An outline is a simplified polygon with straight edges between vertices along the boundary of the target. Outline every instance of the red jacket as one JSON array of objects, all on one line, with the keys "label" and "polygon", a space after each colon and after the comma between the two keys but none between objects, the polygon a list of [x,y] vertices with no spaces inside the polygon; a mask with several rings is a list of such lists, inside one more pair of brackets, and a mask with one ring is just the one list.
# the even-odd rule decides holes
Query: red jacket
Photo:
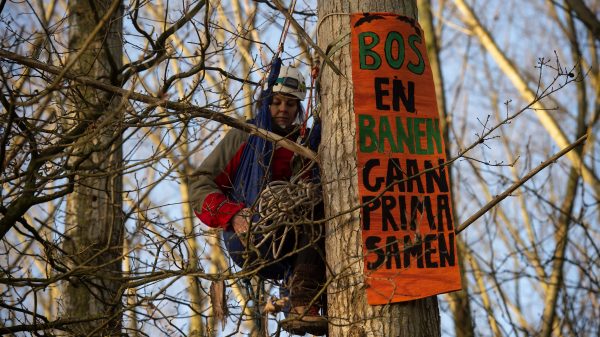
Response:
[{"label": "red jacket", "polygon": [[[235,176],[240,165],[243,150],[247,143],[249,135],[242,131],[233,128],[216,147],[189,179],[191,190],[191,199],[195,214],[204,224],[210,227],[227,229],[231,218],[240,210],[247,205],[233,201],[230,197]],[[292,174],[291,164],[293,152],[287,149],[280,147],[274,150],[271,168],[271,180],[282,180],[289,181]]]}]

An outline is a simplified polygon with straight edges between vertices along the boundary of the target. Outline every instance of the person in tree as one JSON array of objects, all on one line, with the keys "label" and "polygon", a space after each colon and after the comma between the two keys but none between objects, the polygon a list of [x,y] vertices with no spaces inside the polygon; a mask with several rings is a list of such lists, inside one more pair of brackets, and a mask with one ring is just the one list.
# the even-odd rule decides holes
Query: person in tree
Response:
[{"label": "person in tree", "polygon": [[[289,291],[289,311],[285,320],[281,322],[283,328],[291,333],[321,335],[327,332],[327,320],[319,314],[321,303],[318,294],[324,284],[325,268],[321,228],[307,223],[293,226],[294,230],[284,230],[291,225],[266,222],[268,226],[254,226],[255,221],[260,221],[256,214],[256,203],[248,204],[242,193],[244,185],[256,181],[239,181],[240,173],[253,165],[264,165],[264,176],[259,178],[261,191],[271,181],[289,181],[294,175],[292,164],[294,156],[293,152],[276,144],[271,145],[265,164],[261,164],[245,154],[257,146],[249,140],[251,136],[241,130],[231,129],[190,178],[192,201],[195,213],[204,224],[210,227],[223,229],[223,240],[232,260],[244,270],[253,270],[262,277],[274,280],[281,280],[285,285],[285,292]],[[303,76],[296,68],[281,66],[278,77],[261,97],[268,104],[267,129],[294,142],[299,138],[299,126],[303,117],[301,101],[305,99],[307,90]],[[322,203],[310,209],[310,216],[314,219],[322,218]]]}]

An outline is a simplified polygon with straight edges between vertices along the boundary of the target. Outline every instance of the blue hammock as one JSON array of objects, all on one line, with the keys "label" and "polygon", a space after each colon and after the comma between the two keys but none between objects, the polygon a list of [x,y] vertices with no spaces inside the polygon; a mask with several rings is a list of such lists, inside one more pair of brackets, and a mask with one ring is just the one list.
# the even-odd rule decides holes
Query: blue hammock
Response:
[{"label": "blue hammock", "polygon": [[[253,205],[270,177],[269,163],[272,155],[273,147],[272,143],[260,137],[254,135],[250,135],[241,157],[241,163],[235,178],[233,187],[234,189],[233,197],[236,201],[243,202],[249,206]],[[282,62],[280,58],[276,58],[271,65],[271,70],[267,80],[267,87],[262,91],[259,99],[260,107],[255,117],[254,124],[259,128],[271,131],[271,118],[269,109],[270,97],[272,93],[272,89],[278,77]]]}]

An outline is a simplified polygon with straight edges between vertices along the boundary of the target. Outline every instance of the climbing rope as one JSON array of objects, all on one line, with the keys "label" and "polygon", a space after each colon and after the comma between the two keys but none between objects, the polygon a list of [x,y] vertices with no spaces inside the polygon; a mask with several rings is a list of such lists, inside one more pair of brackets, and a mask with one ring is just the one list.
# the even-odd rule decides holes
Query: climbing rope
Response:
[{"label": "climbing rope", "polygon": [[[289,28],[291,23],[289,19],[286,17],[283,28],[278,47],[278,54],[282,52],[284,48],[285,39],[286,39]],[[297,0],[293,0],[291,5],[289,9],[289,13],[292,14],[294,12]]]},{"label": "climbing rope", "polygon": [[312,210],[322,199],[319,186],[312,182],[301,180],[295,183],[284,181],[274,181],[269,183],[261,193],[257,201],[258,213],[260,217],[260,221],[256,223],[254,233],[261,234],[261,238],[254,244],[257,248],[269,244],[273,257],[277,258],[281,257],[281,253],[284,248],[285,238],[291,231],[295,230],[294,226],[302,226],[313,221],[312,216]]}]

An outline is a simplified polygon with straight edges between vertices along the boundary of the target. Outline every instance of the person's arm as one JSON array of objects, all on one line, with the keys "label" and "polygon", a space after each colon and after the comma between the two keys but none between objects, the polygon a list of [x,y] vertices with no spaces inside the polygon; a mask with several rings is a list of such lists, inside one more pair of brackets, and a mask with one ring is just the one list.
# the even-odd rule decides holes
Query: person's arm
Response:
[{"label": "person's arm", "polygon": [[242,203],[233,201],[228,196],[231,190],[236,173],[239,166],[243,147],[248,137],[246,133],[233,129],[224,138],[206,158],[199,167],[189,178],[191,201],[196,216],[205,224],[210,227],[227,229],[233,217],[246,206]]}]

